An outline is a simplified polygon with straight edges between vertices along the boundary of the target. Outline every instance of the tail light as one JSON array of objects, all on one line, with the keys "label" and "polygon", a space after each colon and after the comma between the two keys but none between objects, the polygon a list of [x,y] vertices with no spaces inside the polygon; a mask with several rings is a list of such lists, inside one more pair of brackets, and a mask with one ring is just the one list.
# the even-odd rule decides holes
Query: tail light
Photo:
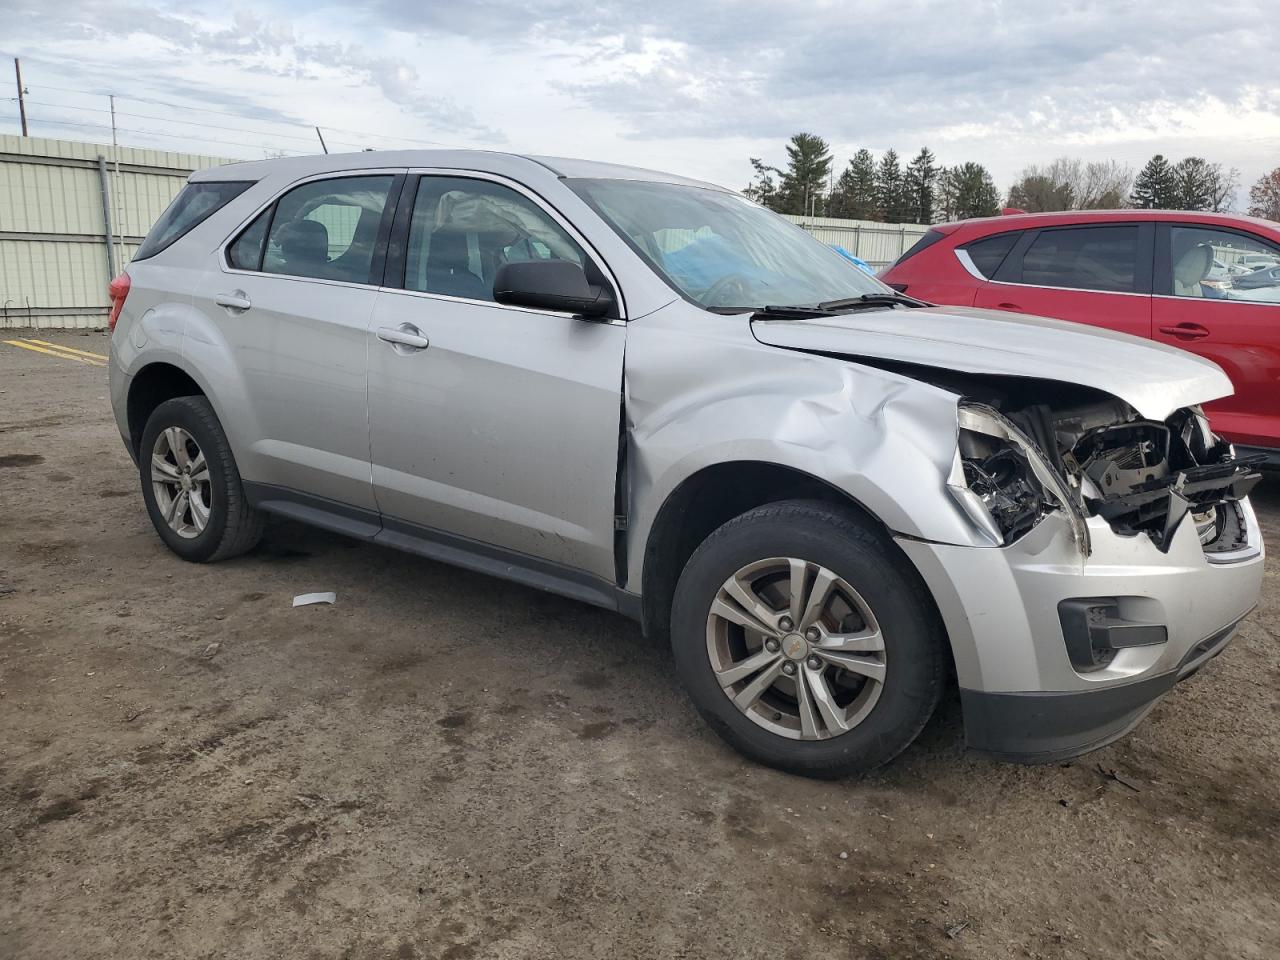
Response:
[{"label": "tail light", "polygon": [[121,273],[109,283],[109,294],[111,305],[108,321],[108,329],[113,332],[117,323],[120,313],[131,287],[131,281],[128,273]]}]

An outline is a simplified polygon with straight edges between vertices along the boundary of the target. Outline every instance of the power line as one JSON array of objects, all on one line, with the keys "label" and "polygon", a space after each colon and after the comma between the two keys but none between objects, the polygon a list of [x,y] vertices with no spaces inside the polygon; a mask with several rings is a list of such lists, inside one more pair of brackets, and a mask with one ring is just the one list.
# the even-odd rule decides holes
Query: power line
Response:
[{"label": "power line", "polygon": [[[117,132],[173,140],[240,146],[255,149],[270,149],[298,155],[305,155],[311,152],[290,148],[284,148],[267,142],[247,143],[249,142],[209,138],[142,129],[117,127]],[[54,126],[74,127],[91,129],[112,130],[110,124],[96,123],[41,117],[30,117],[34,121],[42,122]]]},{"label": "power line", "polygon": [[[117,99],[153,104],[181,110],[199,109],[203,112],[234,118],[246,122],[263,123],[305,128],[312,125],[296,121],[248,117],[235,113],[216,109],[202,105],[185,104],[148,97],[125,94],[116,94]],[[323,123],[322,128],[357,136],[393,140],[401,142],[454,149],[454,145],[438,141],[392,135],[334,127]],[[37,88],[73,93],[95,97],[104,97],[109,94],[99,91],[89,91],[43,84],[35,84]],[[312,140],[310,136],[296,139]]]},{"label": "power line", "polygon": [[[118,110],[116,115],[138,119],[154,120],[211,129],[253,134],[263,134],[269,132],[216,124],[211,124],[147,114],[137,114]],[[34,105],[96,113],[108,112],[106,108],[87,107],[28,100],[27,102]],[[278,138],[312,142],[314,138],[272,132],[268,135]]]}]

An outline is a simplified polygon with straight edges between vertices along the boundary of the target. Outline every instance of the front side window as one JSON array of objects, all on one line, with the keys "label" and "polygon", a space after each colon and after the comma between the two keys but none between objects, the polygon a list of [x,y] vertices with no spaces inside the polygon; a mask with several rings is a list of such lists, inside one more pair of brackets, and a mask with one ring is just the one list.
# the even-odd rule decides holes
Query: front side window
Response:
[{"label": "front side window", "polygon": [[247,181],[187,183],[147,234],[135,255],[134,260],[146,259],[162,251],[253,185]]},{"label": "front side window", "polygon": [[1040,232],[1025,253],[1022,262],[1022,282],[1030,285],[1058,287],[1106,292],[1137,292],[1137,272],[1139,228],[1136,224],[1096,227],[1049,229]]},{"label": "front side window", "polygon": [[274,205],[250,223],[228,249],[228,259],[232,267],[292,276],[360,283],[378,283],[380,279],[371,276],[378,233],[394,177],[389,174],[334,178],[306,183],[284,194]]},{"label": "front side window", "polygon": [[732,312],[755,309],[768,305],[811,305],[868,294],[892,294],[891,290],[804,230],[741,196],[709,188],[644,181],[583,179],[566,181],[650,266],[687,299],[704,308]]},{"label": "front side window", "polygon": [[565,260],[586,268],[589,264],[583,250],[554,219],[527,197],[505,186],[488,181],[458,177],[426,176],[420,178],[409,227],[404,284],[405,289],[468,299],[493,302],[494,279],[499,268],[507,263],[535,260]]},{"label": "front side window", "polygon": [[1258,239],[1234,232],[1201,227],[1188,227],[1173,225],[1170,230],[1171,291],[1174,296],[1270,303],[1280,303],[1280,250]]}]

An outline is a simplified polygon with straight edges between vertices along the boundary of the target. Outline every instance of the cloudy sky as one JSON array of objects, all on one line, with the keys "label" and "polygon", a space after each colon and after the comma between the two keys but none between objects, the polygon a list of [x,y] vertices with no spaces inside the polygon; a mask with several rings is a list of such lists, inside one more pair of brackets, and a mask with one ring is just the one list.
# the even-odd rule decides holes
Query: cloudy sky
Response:
[{"label": "cloudy sky", "polygon": [[[1177,158],[1193,153],[1241,169],[1245,186],[1280,162],[1280,25],[1274,0],[1099,2],[872,0],[857,2],[626,0],[378,0],[354,6],[263,0],[253,4],[139,4],[123,0],[0,0],[0,56],[21,56],[33,135],[109,141],[105,93],[116,93],[121,142],[220,155],[260,158],[267,151],[313,152],[312,124],[322,126],[333,150],[435,144],[579,156],[663,168],[741,188],[750,179],[750,155],[781,165],[785,138],[804,129],[829,139],[841,166],[858,146],[910,154],[926,143],[944,163],[983,161],[1005,189],[1023,165],[1063,155],[1118,159],[1138,168],[1155,151]],[[0,132],[17,133],[16,103],[0,99]],[[13,96],[10,76],[0,96]]]}]

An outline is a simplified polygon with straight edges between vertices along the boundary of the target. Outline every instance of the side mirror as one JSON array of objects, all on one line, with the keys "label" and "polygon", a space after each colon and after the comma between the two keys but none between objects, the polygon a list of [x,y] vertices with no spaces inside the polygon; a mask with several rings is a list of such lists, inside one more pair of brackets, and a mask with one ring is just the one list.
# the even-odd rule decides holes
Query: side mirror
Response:
[{"label": "side mirror", "polygon": [[613,306],[613,299],[607,287],[590,283],[583,268],[577,264],[567,260],[532,260],[505,264],[498,269],[494,283],[494,299],[500,304],[570,312],[589,318],[599,318],[608,313]]}]

